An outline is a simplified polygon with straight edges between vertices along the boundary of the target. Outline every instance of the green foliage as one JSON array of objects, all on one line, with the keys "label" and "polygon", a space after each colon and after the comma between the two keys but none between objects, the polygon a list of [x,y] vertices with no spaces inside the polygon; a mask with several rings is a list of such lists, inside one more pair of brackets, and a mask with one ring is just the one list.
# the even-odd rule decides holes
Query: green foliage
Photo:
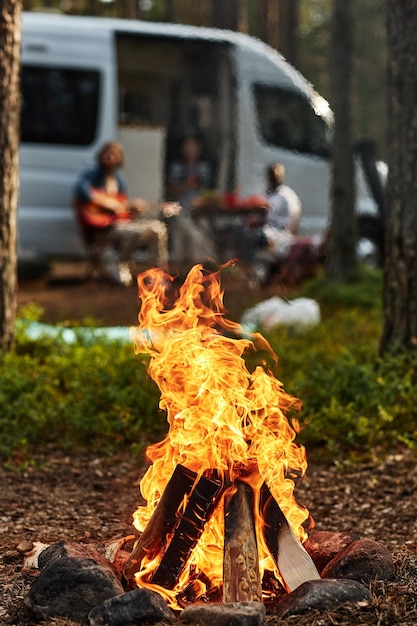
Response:
[{"label": "green foliage", "polygon": [[[380,148],[380,158],[386,158],[387,152],[386,138],[387,132],[387,94],[386,75],[387,53],[386,20],[387,0],[363,0],[352,4],[352,10],[354,23],[353,44],[354,66],[353,70],[352,103],[353,128],[355,141],[364,138],[373,138]],[[330,0],[304,0],[300,4],[299,27],[299,69],[312,83],[321,95],[332,103],[330,79],[331,39],[331,24],[333,4]]]},{"label": "green foliage", "polygon": [[405,445],[411,449],[417,450],[417,354],[412,352],[380,358],[378,354],[381,329],[381,277],[378,271],[366,269],[359,283],[334,287],[320,279],[310,282],[303,290],[303,295],[315,296],[320,300],[323,318],[322,324],[301,334],[280,328],[269,334],[268,338],[280,357],[277,375],[283,382],[286,390],[303,401],[303,408],[299,418],[302,429],[298,440],[306,445],[309,457],[336,461],[371,458]]},{"label": "green foliage", "polygon": [[[417,450],[417,353],[409,352],[380,358],[378,354],[382,315],[381,306],[381,272],[364,268],[359,283],[338,286],[330,285],[320,277],[306,284],[298,295],[313,297],[320,302],[323,320],[320,325],[301,332],[294,328],[276,328],[265,335],[280,358],[275,373],[284,384],[286,391],[302,400],[303,408],[298,417],[302,428],[297,440],[306,446],[308,458],[338,462],[372,458],[404,446]],[[75,328],[76,341],[67,345],[61,336],[30,340],[26,331],[26,322],[19,322],[14,352],[0,354],[0,460],[28,461],[35,452],[46,452],[51,445],[69,452],[87,446],[100,454],[129,449],[137,449],[162,438],[167,429],[165,414],[158,410],[159,391],[146,373],[146,364],[140,356],[134,354],[133,345],[96,337],[93,328]],[[35,305],[20,313],[27,319],[38,320],[42,313]],[[251,366],[266,354],[248,355]]]},{"label": "green foliage", "polygon": [[366,265],[360,267],[358,271],[358,280],[347,283],[336,285],[326,280],[323,273],[305,284],[302,288],[299,295],[315,299],[319,301],[322,308],[327,314],[332,311],[341,311],[352,309],[363,311],[373,310],[378,312],[381,310],[382,292],[382,276],[380,271]]},{"label": "green foliage", "polygon": [[84,329],[79,331],[75,342],[69,345],[60,338],[45,337],[35,340],[28,339],[23,326],[17,333],[15,350],[11,353],[0,353],[0,459],[14,459],[20,461],[34,452],[44,452],[50,445],[66,450],[86,446],[99,452],[113,452],[127,446],[139,447],[160,438],[165,430],[165,417],[158,409],[159,393],[154,384],[147,376],[145,366],[134,353],[133,345],[97,338]]}]

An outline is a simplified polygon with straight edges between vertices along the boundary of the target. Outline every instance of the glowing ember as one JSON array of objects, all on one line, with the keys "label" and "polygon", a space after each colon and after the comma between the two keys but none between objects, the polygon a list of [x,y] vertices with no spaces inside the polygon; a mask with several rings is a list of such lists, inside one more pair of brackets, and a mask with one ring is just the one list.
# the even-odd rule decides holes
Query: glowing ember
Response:
[{"label": "glowing ember", "polygon": [[[239,479],[252,486],[256,503],[262,486],[266,484],[287,518],[294,533],[301,541],[307,537],[301,524],[308,518],[308,511],[297,504],[293,495],[294,483],[290,476],[305,474],[306,466],[305,449],[294,442],[298,426],[297,421],[288,422],[286,414],[290,408],[300,408],[300,402],[286,393],[281,382],[275,378],[264,362],[250,372],[244,357],[259,348],[275,358],[269,345],[261,335],[244,335],[239,324],[226,319],[219,272],[209,273],[197,264],[189,273],[175,301],[171,302],[172,278],[159,270],[151,270],[138,276],[139,294],[142,302],[139,318],[139,327],[132,332],[137,352],[150,355],[148,371],[161,390],[160,408],[166,412],[169,425],[168,436],[161,442],[147,448],[147,456],[152,463],[140,484],[141,493],[147,504],[138,508],[134,515],[134,525],[140,533],[144,530],[178,464],[200,476],[204,475],[221,481],[230,488],[223,491],[222,498],[231,491],[233,482]],[[161,555],[142,558],[141,571],[136,574],[137,585],[154,587],[175,606],[178,593],[192,581],[195,597],[203,594],[206,588],[203,580],[210,580],[210,587],[222,585],[224,532],[223,506],[216,506],[174,589],[168,590],[152,584],[152,577],[161,560]],[[255,518],[261,575],[265,568],[279,574],[260,532],[261,522]],[[185,509],[189,498],[185,496],[181,511]]]}]

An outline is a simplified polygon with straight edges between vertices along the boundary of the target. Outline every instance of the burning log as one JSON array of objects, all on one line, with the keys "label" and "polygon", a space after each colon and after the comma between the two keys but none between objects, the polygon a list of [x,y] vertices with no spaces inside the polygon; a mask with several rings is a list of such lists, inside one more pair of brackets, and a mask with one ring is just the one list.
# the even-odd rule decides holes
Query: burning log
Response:
[{"label": "burning log", "polygon": [[264,482],[260,492],[260,506],[262,517],[264,521],[263,531],[266,544],[275,563],[279,570],[288,591],[292,591],[305,582],[321,578],[314,563],[302,544],[295,536],[284,514]]},{"label": "burning log", "polygon": [[[125,570],[128,579],[135,575],[137,585],[160,587],[173,606],[178,606],[178,599],[202,596],[207,588],[200,577],[203,573],[217,590],[220,586],[223,574],[227,575],[225,599],[260,597],[258,568],[266,560],[275,569],[265,540],[259,541],[260,527],[259,487],[264,479],[275,493],[281,493],[284,510],[293,510],[300,534],[308,512],[297,504],[285,472],[287,466],[303,474],[306,468],[304,449],[294,442],[296,431],[286,417],[289,408],[299,408],[300,402],[285,392],[282,384],[265,364],[277,360],[271,347],[260,335],[242,335],[241,325],[226,319],[220,282],[220,271],[208,272],[201,266],[195,265],[176,294],[170,285],[173,279],[159,270],[149,270],[138,277],[141,306],[137,331],[134,335],[137,353],[150,355],[148,373],[161,389],[160,407],[166,411],[169,433],[165,440],[148,448],[147,455],[152,462],[141,484],[141,489],[146,505],[140,506],[135,516],[138,529],[143,530],[143,522],[150,519]],[[268,489],[264,502],[267,520],[265,533],[288,590],[318,575],[300,542],[296,540],[280,508],[276,509]],[[165,517],[163,505],[154,520],[155,506],[169,481],[173,463],[181,463],[198,473],[194,483],[172,507],[168,533],[162,521]],[[229,516],[226,547],[223,551],[223,510],[215,505],[230,488],[236,491],[236,501],[228,501]],[[246,362],[249,351],[261,350],[259,364],[249,370]],[[253,478],[253,497],[240,482],[247,483]],[[194,549],[204,529],[204,541],[198,550]],[[238,566],[247,567],[242,579]],[[234,468],[229,477],[226,468]],[[162,332],[150,333],[156,327]],[[222,559],[227,561],[222,572]],[[236,488],[229,484],[236,480]]]},{"label": "burning log", "polygon": [[254,502],[253,491],[249,485],[241,481],[235,481],[235,490],[230,496],[225,498],[225,537],[223,571],[223,602],[238,602],[261,601],[262,591],[259,568],[258,550],[256,536],[254,514]]},{"label": "burning log", "polygon": [[123,574],[128,581],[133,578],[136,572],[140,570],[141,563],[145,555],[151,559],[161,552],[165,545],[167,540],[167,536],[171,533],[178,520],[177,512],[185,496],[189,495],[197,476],[197,474],[179,464],[178,464],[164,490],[159,502],[124,567]]},{"label": "burning log", "polygon": [[158,567],[153,576],[151,582],[167,589],[173,589],[204,529],[205,524],[210,518],[216,507],[222,493],[222,482],[201,476],[190,495],[189,500],[183,515],[176,526],[173,536]]}]

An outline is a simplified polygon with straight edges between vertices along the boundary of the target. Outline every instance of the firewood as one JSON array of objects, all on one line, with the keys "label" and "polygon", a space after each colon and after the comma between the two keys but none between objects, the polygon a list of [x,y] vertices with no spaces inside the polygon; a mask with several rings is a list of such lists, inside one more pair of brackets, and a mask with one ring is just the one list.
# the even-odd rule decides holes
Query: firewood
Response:
[{"label": "firewood", "polygon": [[222,482],[213,480],[201,475],[190,495],[186,508],[174,531],[172,538],[152,578],[151,582],[167,589],[173,589],[204,529],[205,524],[210,518],[216,507],[222,493]]},{"label": "firewood", "polygon": [[261,489],[260,498],[260,505],[262,517],[264,521],[263,531],[266,544],[285,584],[287,591],[292,591],[306,581],[320,579],[319,573],[311,558],[299,540],[295,535],[289,523],[279,505],[273,497],[267,485],[264,483]]},{"label": "firewood", "polygon": [[254,502],[253,491],[249,485],[240,481],[235,481],[236,489],[232,495],[225,497],[225,537],[223,571],[223,602],[232,602],[262,601],[262,591],[259,568],[258,550],[256,536],[254,516]]},{"label": "firewood", "polygon": [[197,474],[181,465],[178,464],[165,488],[163,493],[149,521],[134,547],[132,552],[124,567],[123,573],[125,578],[130,581],[140,569],[142,560],[146,554],[151,559],[160,553],[166,543],[167,535],[171,532],[178,520],[177,514],[178,510],[186,495],[190,493],[197,476]]}]

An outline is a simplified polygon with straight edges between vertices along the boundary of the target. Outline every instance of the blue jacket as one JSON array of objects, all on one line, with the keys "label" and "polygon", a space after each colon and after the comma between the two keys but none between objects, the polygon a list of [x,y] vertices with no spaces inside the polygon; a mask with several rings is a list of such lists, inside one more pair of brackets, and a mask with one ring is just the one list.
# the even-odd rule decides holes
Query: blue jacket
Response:
[{"label": "blue jacket", "polygon": [[[74,201],[84,203],[92,200],[91,193],[92,189],[105,189],[105,172],[98,164],[81,175],[75,187],[74,196]],[[118,193],[127,194],[127,189],[125,181],[119,173],[115,171],[114,176],[117,182],[118,188]]]}]

